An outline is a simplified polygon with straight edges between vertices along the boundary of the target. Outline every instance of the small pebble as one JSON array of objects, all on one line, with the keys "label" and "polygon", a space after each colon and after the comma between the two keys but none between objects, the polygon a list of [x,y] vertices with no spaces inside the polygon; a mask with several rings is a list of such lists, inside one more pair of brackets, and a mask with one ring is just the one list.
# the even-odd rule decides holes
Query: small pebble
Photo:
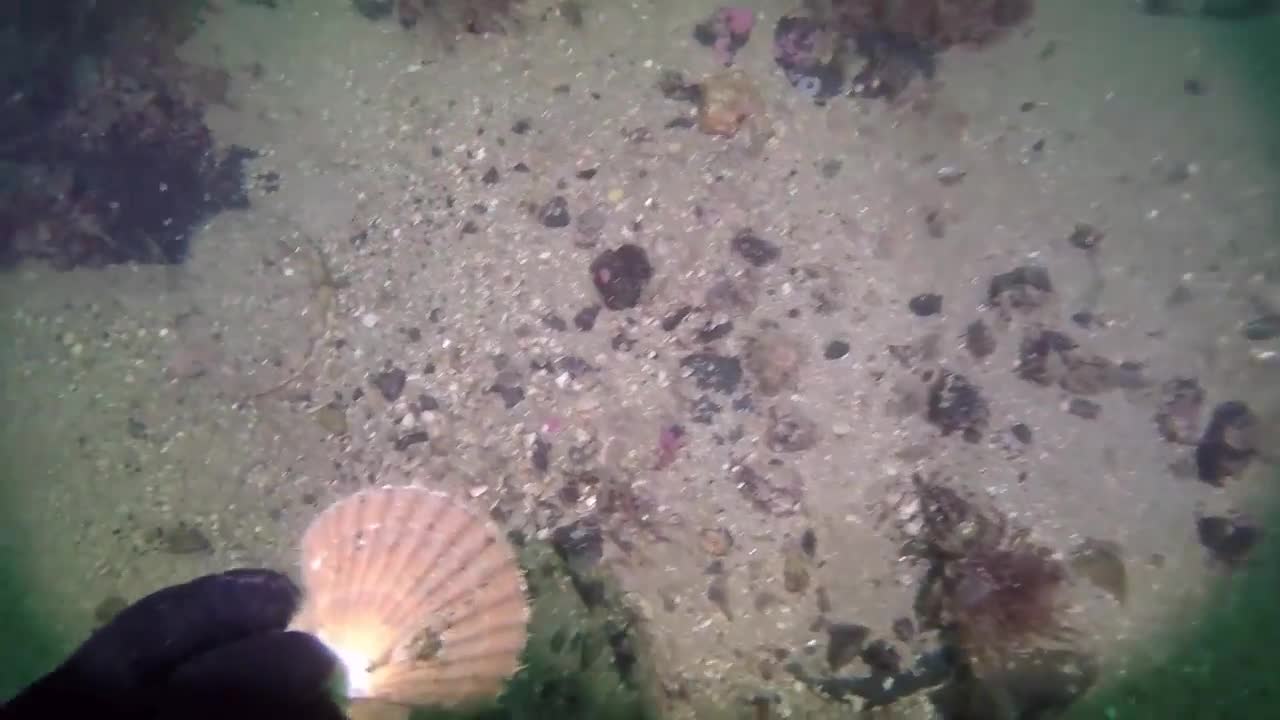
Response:
[{"label": "small pebble", "polygon": [[930,316],[937,314],[942,311],[942,295],[935,293],[923,293],[910,299],[908,305],[911,312],[917,316],[923,317]]},{"label": "small pebble", "polygon": [[840,340],[833,340],[828,343],[824,349],[824,358],[830,360],[838,359],[847,356],[851,348],[848,342]]}]

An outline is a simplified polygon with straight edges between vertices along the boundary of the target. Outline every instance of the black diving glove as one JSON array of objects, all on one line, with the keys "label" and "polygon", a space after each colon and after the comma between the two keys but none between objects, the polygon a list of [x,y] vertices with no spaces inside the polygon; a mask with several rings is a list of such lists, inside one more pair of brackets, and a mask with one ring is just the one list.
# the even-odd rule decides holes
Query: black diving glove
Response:
[{"label": "black diving glove", "polygon": [[318,640],[307,634],[285,629],[298,606],[301,592],[286,576],[270,570],[244,569],[206,576],[158,591],[132,604],[91,635],[63,664],[0,707],[2,720],[94,718],[112,720],[200,720],[208,718],[243,720],[342,720],[345,716],[329,692],[337,660]]}]

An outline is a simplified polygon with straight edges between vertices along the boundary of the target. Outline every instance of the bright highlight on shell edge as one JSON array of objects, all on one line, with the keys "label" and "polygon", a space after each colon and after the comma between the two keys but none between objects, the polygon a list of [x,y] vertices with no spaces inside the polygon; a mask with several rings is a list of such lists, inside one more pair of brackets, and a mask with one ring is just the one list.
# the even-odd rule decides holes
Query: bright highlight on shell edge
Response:
[{"label": "bright highlight on shell edge", "polygon": [[519,668],[530,616],[525,580],[513,547],[499,527],[448,495],[418,487],[382,487],[359,492],[327,508],[309,525],[302,542],[302,577],[306,598],[293,627],[314,634],[334,652],[346,672],[347,694],[352,700],[373,700],[404,706],[451,707],[494,699]]}]

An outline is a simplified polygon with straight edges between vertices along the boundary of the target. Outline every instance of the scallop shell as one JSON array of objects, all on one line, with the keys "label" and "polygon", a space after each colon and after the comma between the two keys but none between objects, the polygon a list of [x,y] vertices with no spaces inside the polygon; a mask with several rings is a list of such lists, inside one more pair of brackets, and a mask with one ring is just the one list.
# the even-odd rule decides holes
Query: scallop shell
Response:
[{"label": "scallop shell", "polygon": [[349,697],[410,706],[448,707],[494,698],[517,669],[526,640],[529,614],[524,577],[512,546],[499,529],[445,494],[417,487],[383,487],[359,492],[327,508],[309,526],[302,541],[302,578],[306,596],[295,626],[317,636],[339,657],[347,672]]}]

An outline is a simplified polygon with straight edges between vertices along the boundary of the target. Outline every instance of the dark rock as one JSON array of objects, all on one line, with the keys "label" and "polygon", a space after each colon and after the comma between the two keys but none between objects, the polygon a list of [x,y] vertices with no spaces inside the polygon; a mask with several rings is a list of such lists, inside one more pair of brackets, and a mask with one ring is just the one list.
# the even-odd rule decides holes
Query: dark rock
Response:
[{"label": "dark rock", "polygon": [[352,0],[352,4],[359,13],[366,18],[372,20],[378,20],[390,16],[395,6],[395,0]]},{"label": "dark rock", "polygon": [[545,227],[558,229],[566,227],[572,222],[566,198],[558,195],[543,203],[537,214],[539,220]]},{"label": "dark rock", "polygon": [[587,332],[593,329],[601,308],[599,305],[592,305],[581,310],[576,313],[573,319],[574,326],[580,331]]},{"label": "dark rock", "polygon": [[734,328],[734,324],[731,320],[713,325],[709,323],[702,328],[697,334],[696,338],[697,342],[706,344],[714,342],[728,336]]},{"label": "dark rock", "polygon": [[596,566],[603,558],[604,549],[603,536],[597,523],[590,519],[585,519],[558,527],[552,532],[551,542],[555,551],[566,564],[576,572],[584,572]]},{"label": "dark rock", "polygon": [[575,178],[582,180],[589,180],[594,178],[598,172],[598,168],[587,168],[575,173]]},{"label": "dark rock", "polygon": [[383,398],[389,402],[394,402],[400,397],[406,384],[407,374],[403,369],[392,367],[373,376],[371,382],[379,391]]},{"label": "dark rock", "polygon": [[1244,336],[1249,340],[1258,341],[1270,340],[1280,336],[1280,314],[1267,314],[1247,322],[1242,331]]},{"label": "dark rock", "polygon": [[964,335],[964,346],[973,357],[980,359],[990,356],[996,350],[996,340],[988,325],[982,319],[977,319],[967,325]]},{"label": "dark rock", "polygon": [[636,341],[632,338],[626,335],[625,332],[619,332],[611,338],[610,345],[615,351],[624,352],[629,352],[634,348]]},{"label": "dark rock", "polygon": [[1071,399],[1068,403],[1067,408],[1067,412],[1075,416],[1088,420],[1094,420],[1100,416],[1102,408],[1097,402],[1083,398],[1076,397]]},{"label": "dark rock", "polygon": [[524,389],[519,385],[502,383],[498,384],[497,383],[489,387],[488,392],[500,395],[506,409],[512,409],[524,399],[526,394]]},{"label": "dark rock", "polygon": [[535,439],[531,452],[531,461],[532,465],[536,471],[544,473],[547,471],[550,465],[550,459],[551,443],[543,438],[539,437]]},{"label": "dark rock", "polygon": [[795,407],[780,411],[776,408],[770,408],[765,438],[767,446],[775,452],[799,452],[810,449],[817,443],[819,435],[816,423],[802,414]]},{"label": "dark rock", "polygon": [[1020,378],[1039,385],[1050,385],[1058,381],[1066,370],[1064,355],[1078,347],[1070,337],[1060,332],[1052,330],[1043,330],[1025,335],[1019,347],[1019,357],[1015,371]]},{"label": "dark rock", "polygon": [[1091,225],[1086,223],[1077,223],[1068,238],[1068,242],[1073,246],[1079,249],[1088,250],[1093,250],[1099,245],[1105,236],[1103,232]]},{"label": "dark rock", "polygon": [[895,638],[902,642],[908,642],[914,638],[915,634],[915,626],[912,620],[907,617],[901,617],[894,620],[892,626],[892,630]]},{"label": "dark rock", "polygon": [[716,606],[727,619],[732,621],[734,617],[730,604],[727,578],[721,574],[716,574],[709,582],[706,596],[709,602]]},{"label": "dark rock", "polygon": [[1215,560],[1229,567],[1236,567],[1246,558],[1262,537],[1261,527],[1236,519],[1219,516],[1207,516],[1196,519],[1197,534],[1200,542],[1208,550]]},{"label": "dark rock", "polygon": [[1048,270],[1040,266],[1026,265],[995,276],[990,282],[988,290],[988,304],[1012,309],[1027,310],[1039,307],[1048,295],[1054,293]]},{"label": "dark rock", "polygon": [[826,655],[827,664],[833,672],[841,669],[860,655],[866,642],[870,635],[870,629],[863,625],[852,623],[832,623],[827,626],[828,641]]},{"label": "dark rock", "polygon": [[680,72],[668,69],[662,71],[657,82],[657,86],[662,95],[667,99],[682,102],[697,103],[701,101],[701,86],[696,83],[688,83]]},{"label": "dark rock", "polygon": [[744,229],[735,234],[731,240],[731,248],[748,263],[756,267],[761,267],[771,264],[781,256],[781,250],[777,245],[761,238],[749,229]]},{"label": "dark rock", "polygon": [[926,419],[941,430],[944,437],[958,431],[966,442],[976,442],[980,440],[989,420],[989,407],[978,388],[961,374],[944,370],[939,372],[929,388]]},{"label": "dark rock", "polygon": [[924,293],[913,297],[908,301],[908,306],[912,313],[918,316],[923,317],[938,314],[942,309],[942,295],[934,293]]},{"label": "dark rock", "polygon": [[527,133],[531,128],[531,121],[526,118],[516,119],[511,128],[511,132],[517,135],[522,135]]},{"label": "dark rock", "polygon": [[655,272],[644,250],[633,244],[623,244],[616,249],[603,252],[591,263],[590,270],[593,282],[599,292],[606,307],[612,310],[619,310],[632,308],[638,305],[647,286]]},{"label": "dark rock", "polygon": [[901,671],[901,657],[896,648],[888,641],[881,639],[873,642],[864,648],[860,655],[861,659],[871,668],[874,673],[882,674],[895,675]]},{"label": "dark rock", "polygon": [[397,451],[403,451],[414,445],[424,443],[429,441],[429,434],[425,431],[413,431],[398,436],[393,445]]},{"label": "dark rock", "polygon": [[1237,401],[1228,401],[1217,406],[1214,410],[1209,423],[1196,448],[1195,458],[1199,479],[1214,486],[1221,486],[1226,478],[1240,474],[1256,455],[1262,430],[1259,420],[1245,403]]},{"label": "dark rock", "polygon": [[545,327],[558,332],[562,332],[568,330],[568,324],[562,317],[555,313],[548,313],[541,318],[541,322]]},{"label": "dark rock", "polygon": [[[733,468],[730,480],[744,498],[757,510],[778,517],[793,516],[798,510],[803,498],[803,479],[791,469],[780,466],[769,466],[767,473],[763,473],[748,465],[741,465]],[[802,560],[804,554],[797,553]]]},{"label": "dark rock", "polygon": [[825,359],[832,360],[839,359],[847,356],[851,348],[848,342],[840,340],[833,340],[826,345],[823,354]]},{"label": "dark rock", "polygon": [[1192,444],[1197,442],[1200,431],[1200,418],[1206,394],[1195,378],[1174,378],[1164,383],[1161,387],[1160,407],[1154,418],[1160,436],[1166,441],[1185,444]]},{"label": "dark rock", "polygon": [[806,528],[802,533],[799,545],[802,552],[811,559],[815,559],[817,547],[817,537],[815,531],[811,528]]},{"label": "dark rock", "polygon": [[736,391],[742,379],[743,373],[742,363],[737,357],[719,355],[714,353],[705,352],[688,355],[680,361],[680,367],[688,371],[698,388],[730,395]]},{"label": "dark rock", "polygon": [[427,412],[438,410],[440,406],[439,400],[429,394],[423,393],[419,395],[417,403],[420,411]]},{"label": "dark rock", "polygon": [[495,166],[491,166],[483,175],[481,179],[486,185],[494,185],[500,180],[499,172]]},{"label": "dark rock", "polygon": [[1012,435],[1020,442],[1024,444],[1031,444],[1033,437],[1032,431],[1029,426],[1023,423],[1015,423],[1010,429]]},{"label": "dark rock", "polygon": [[690,408],[690,419],[694,422],[700,424],[707,425],[711,424],[715,421],[715,417],[723,410],[723,406],[717,403],[706,395],[702,395],[692,401]]},{"label": "dark rock", "polygon": [[665,316],[660,325],[663,330],[669,332],[675,330],[693,310],[692,306],[684,305]]},{"label": "dark rock", "polygon": [[213,552],[213,546],[211,540],[199,527],[182,522],[169,527],[159,528],[155,531],[155,538],[160,549],[168,554],[181,555],[205,554]]}]

